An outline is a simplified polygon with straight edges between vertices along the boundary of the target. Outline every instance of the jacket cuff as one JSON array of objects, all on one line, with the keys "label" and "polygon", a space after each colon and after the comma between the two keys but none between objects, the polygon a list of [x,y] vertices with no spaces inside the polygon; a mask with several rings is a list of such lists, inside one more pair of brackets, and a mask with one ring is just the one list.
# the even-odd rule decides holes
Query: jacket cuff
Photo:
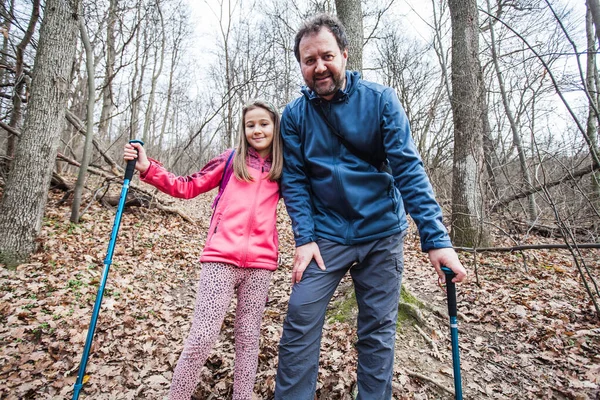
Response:
[{"label": "jacket cuff", "polygon": [[150,162],[150,164],[148,168],[142,173],[140,173],[140,178],[143,182],[149,175],[151,176],[153,174],[150,174],[151,171],[156,166],[162,166],[162,163],[154,159],[148,157],[148,159]]},{"label": "jacket cuff", "polygon": [[312,242],[316,242],[317,240],[316,236],[308,236],[310,237],[295,238],[295,243],[296,247],[299,247]]},{"label": "jacket cuff", "polygon": [[426,242],[421,244],[421,248],[423,252],[428,252],[428,251],[433,249],[448,248],[453,248],[453,244],[452,243],[449,239],[445,240],[438,240]]}]

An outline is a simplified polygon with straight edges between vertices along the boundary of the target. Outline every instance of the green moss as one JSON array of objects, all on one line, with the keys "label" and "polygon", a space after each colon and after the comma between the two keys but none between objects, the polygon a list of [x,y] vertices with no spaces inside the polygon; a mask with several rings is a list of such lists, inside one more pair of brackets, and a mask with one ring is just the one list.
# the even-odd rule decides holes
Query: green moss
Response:
[{"label": "green moss", "polygon": [[5,264],[6,268],[11,270],[15,270],[18,265],[22,263],[25,259],[21,255],[14,252],[7,250],[3,250],[5,251],[0,251],[0,264]]},{"label": "green moss", "polygon": [[407,290],[402,285],[400,300],[401,303],[408,303],[420,308],[423,308],[423,303],[421,302]]},{"label": "green moss", "polygon": [[398,307],[397,330],[401,330],[403,325],[403,324],[407,323],[411,324],[419,319],[418,313],[420,313],[420,309],[425,307],[421,301],[420,301],[407,290],[402,285],[400,300]]},{"label": "green moss", "polygon": [[[351,291],[348,295],[332,303],[328,309],[326,316],[328,322],[354,323],[358,311],[358,307],[354,291]],[[411,323],[418,319],[417,312],[426,306],[402,286],[399,306],[398,304],[398,329],[400,329],[403,322],[408,321]]]},{"label": "green moss", "polygon": [[351,293],[340,300],[338,300],[332,304],[327,311],[326,317],[329,322],[335,322],[348,323],[354,320],[357,313],[358,307],[354,291],[351,291]]}]

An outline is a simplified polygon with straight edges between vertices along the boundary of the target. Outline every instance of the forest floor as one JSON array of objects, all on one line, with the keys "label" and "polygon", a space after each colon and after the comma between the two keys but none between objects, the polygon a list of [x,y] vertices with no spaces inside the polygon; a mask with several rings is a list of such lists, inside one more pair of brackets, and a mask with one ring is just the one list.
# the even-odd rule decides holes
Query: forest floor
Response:
[{"label": "forest floor", "polygon": [[[538,250],[517,254],[502,253],[478,255],[476,275],[472,254],[459,254],[471,274],[468,281],[458,286],[459,337],[464,399],[600,399],[600,323],[570,256],[563,250]],[[80,398],[107,399],[166,399],[172,372],[190,326],[199,269],[198,261],[209,224],[213,192],[190,201],[174,203],[197,222],[191,225],[178,216],[153,209],[130,208],[124,213]],[[114,219],[114,211],[93,203],[77,225],[69,223],[70,205],[58,203],[62,193],[50,193],[39,242],[40,250],[27,263],[10,270],[0,264],[0,399],[71,399]],[[453,387],[451,351],[445,296],[425,255],[420,252],[418,239],[413,226],[405,244],[405,300],[414,306],[402,313],[398,329],[393,390],[394,399],[451,399]],[[324,331],[316,399],[352,399],[356,388],[355,312],[349,281],[345,279],[335,296]],[[278,343],[289,297],[293,244],[289,220],[281,203],[278,221],[282,266],[273,277],[263,323],[255,399],[273,399]],[[230,399],[232,387],[234,301],[224,322],[222,332],[202,372],[195,399]],[[600,251],[583,249],[591,275],[600,280]],[[529,237],[523,243],[548,243],[550,239]],[[497,246],[509,244],[504,238],[497,238]]]}]

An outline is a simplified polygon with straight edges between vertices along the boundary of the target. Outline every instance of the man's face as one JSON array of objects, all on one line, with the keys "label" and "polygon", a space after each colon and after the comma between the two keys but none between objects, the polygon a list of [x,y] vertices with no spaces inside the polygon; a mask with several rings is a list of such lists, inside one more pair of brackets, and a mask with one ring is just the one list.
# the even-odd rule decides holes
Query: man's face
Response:
[{"label": "man's face", "polygon": [[304,36],[299,43],[300,65],[302,75],[307,86],[322,98],[327,100],[331,100],[337,91],[345,88],[345,71],[348,54],[346,49],[342,52],[339,48],[334,36],[327,28],[323,28],[317,33]]}]

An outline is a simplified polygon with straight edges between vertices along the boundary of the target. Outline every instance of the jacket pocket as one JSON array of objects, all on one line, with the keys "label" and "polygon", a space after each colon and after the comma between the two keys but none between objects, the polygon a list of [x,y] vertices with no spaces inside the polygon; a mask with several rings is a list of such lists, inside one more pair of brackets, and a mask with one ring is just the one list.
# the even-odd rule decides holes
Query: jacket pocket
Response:
[{"label": "jacket pocket", "polygon": [[217,214],[219,215],[214,216],[215,220],[214,225],[211,231],[209,231],[209,236],[208,236],[206,244],[210,243],[212,240],[212,239],[217,232],[222,219],[223,215],[222,213]]},{"label": "jacket pocket", "polygon": [[388,186],[388,194],[391,200],[394,212],[397,212],[398,210],[399,199],[398,199],[393,177],[390,176],[390,182]]}]

